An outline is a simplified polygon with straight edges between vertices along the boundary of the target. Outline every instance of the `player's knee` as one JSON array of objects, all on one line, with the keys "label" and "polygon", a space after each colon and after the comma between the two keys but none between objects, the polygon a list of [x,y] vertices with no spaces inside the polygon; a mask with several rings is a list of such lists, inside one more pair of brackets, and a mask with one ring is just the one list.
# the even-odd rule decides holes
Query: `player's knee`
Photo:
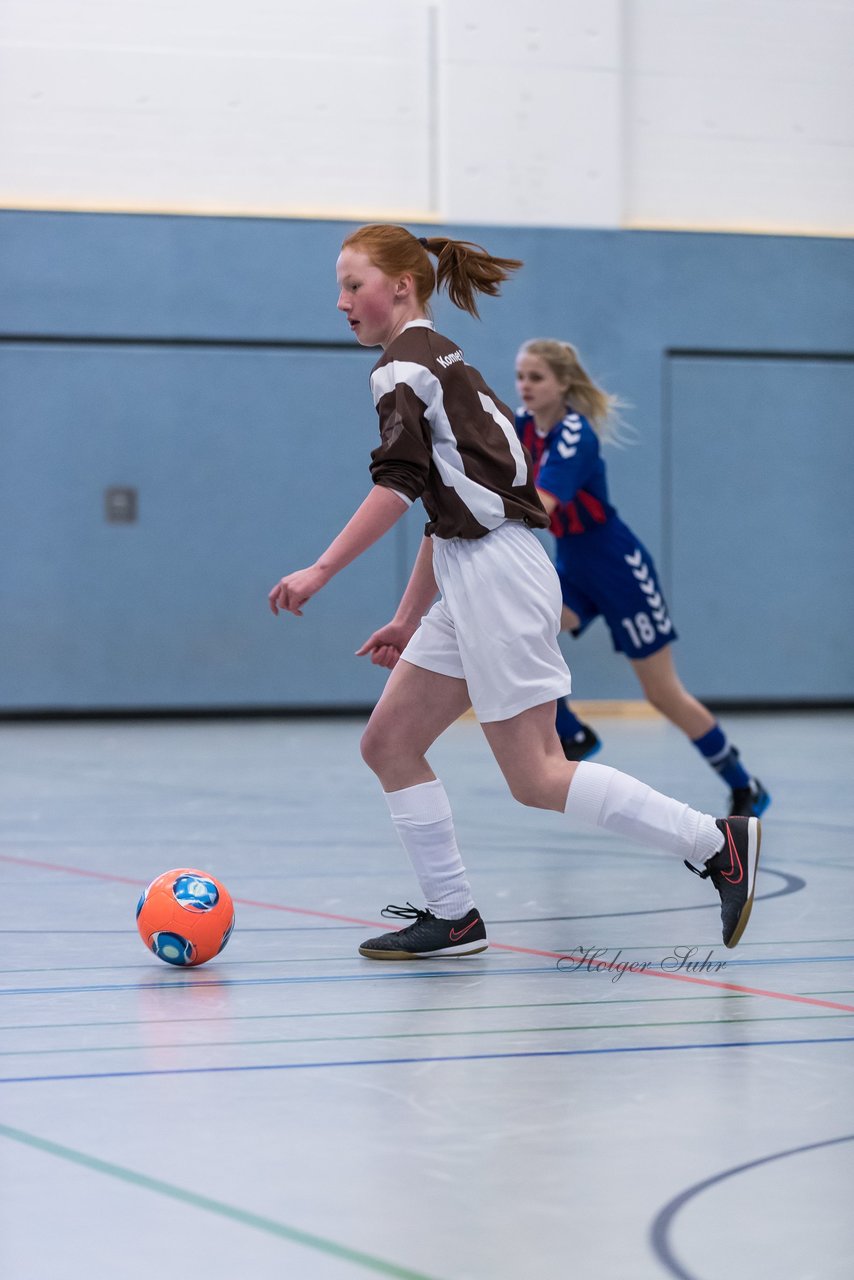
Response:
[{"label": "player's knee", "polygon": [[381,774],[390,761],[394,760],[398,753],[398,748],[392,739],[392,735],[386,731],[381,722],[371,722],[367,725],[360,742],[360,750],[361,756],[366,765],[375,773]]},{"label": "player's knee", "polygon": [[644,688],[645,696],[652,707],[667,718],[672,719],[677,718],[685,712],[685,705],[690,699],[680,684],[663,683]]},{"label": "player's knee", "polygon": [[383,735],[370,724],[362,735],[359,747],[362,758],[369,769],[373,769],[374,773],[378,773],[383,767],[383,763],[388,754],[383,747]]},{"label": "player's knee", "polygon": [[667,713],[668,706],[670,702],[670,698],[664,690],[654,686],[644,688],[645,695],[647,700],[652,707],[663,714]]},{"label": "player's knee", "polygon": [[511,794],[515,800],[526,807],[541,808],[548,807],[545,798],[545,789],[540,778],[521,778],[508,778]]}]

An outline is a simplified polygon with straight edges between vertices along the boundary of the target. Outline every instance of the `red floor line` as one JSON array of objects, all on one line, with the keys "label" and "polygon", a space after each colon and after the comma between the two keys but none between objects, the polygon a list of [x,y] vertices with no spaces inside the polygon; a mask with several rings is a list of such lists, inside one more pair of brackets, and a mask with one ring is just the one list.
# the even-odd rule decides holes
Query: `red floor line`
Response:
[{"label": "red floor line", "polygon": [[[818,999],[814,997],[779,992],[685,974],[668,972],[663,970],[645,969],[627,973],[640,977],[644,976],[706,986],[725,991],[762,996],[793,1002],[854,1013],[854,1005],[845,1004]],[[584,956],[520,947],[509,944],[494,943],[490,942],[490,946],[498,949],[549,958],[564,959],[581,965],[586,962]],[[594,961],[595,967],[610,971],[614,962],[605,963]]]},{"label": "red floor line", "polygon": [[137,878],[121,876],[108,873],[32,859],[23,858],[0,854],[0,862],[52,870],[85,877],[131,884],[140,888],[144,888],[144,883]]},{"label": "red floor line", "polygon": [[234,898],[234,902],[242,905],[251,906],[262,909],[292,913],[353,924],[363,925],[370,928],[384,927],[384,923],[312,909],[301,908],[263,901]]},{"label": "red floor line", "polygon": [[[764,997],[853,1013],[854,1005],[822,1000],[814,997],[774,991],[685,974],[652,969],[633,971],[630,976],[656,978],[709,987],[719,990]],[[370,928],[383,928],[382,924],[375,921],[316,910],[262,901],[234,898],[235,904],[361,925]],[[0,861],[141,886],[141,880],[81,868],[0,854]],[[494,949],[558,960],[563,959],[582,965],[586,957],[571,953],[563,953],[489,941],[489,947]],[[613,968],[613,962],[597,962],[597,967],[606,970]]]}]

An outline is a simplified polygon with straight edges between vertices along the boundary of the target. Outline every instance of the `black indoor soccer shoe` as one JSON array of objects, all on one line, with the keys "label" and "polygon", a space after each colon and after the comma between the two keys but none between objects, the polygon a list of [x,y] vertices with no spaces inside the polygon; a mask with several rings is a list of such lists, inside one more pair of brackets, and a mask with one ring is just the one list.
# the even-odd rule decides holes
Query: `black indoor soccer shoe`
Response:
[{"label": "black indoor soccer shoe", "polygon": [[698,876],[711,879],[721,898],[722,941],[727,948],[735,947],[743,934],[752,909],[761,838],[761,824],[757,818],[737,816],[715,820],[724,837],[724,847],[706,862],[704,871],[699,871],[686,861],[685,865]]},{"label": "black indoor soccer shoe", "polygon": [[412,919],[413,923],[399,931],[391,932],[368,940],[359,947],[360,955],[376,960],[399,961],[425,958],[466,956],[486,950],[488,946],[485,927],[476,908],[472,908],[465,916],[457,920],[440,919],[428,910],[420,910],[407,903],[406,907],[388,906],[381,912],[384,916]]},{"label": "black indoor soccer shoe", "polygon": [[601,741],[593,729],[586,725],[582,724],[581,729],[573,736],[560,739],[563,751],[567,760],[577,762],[591,758],[601,749]]},{"label": "black indoor soccer shoe", "polygon": [[731,795],[730,816],[760,817],[768,807],[771,801],[770,795],[755,776],[747,787],[733,789]]}]

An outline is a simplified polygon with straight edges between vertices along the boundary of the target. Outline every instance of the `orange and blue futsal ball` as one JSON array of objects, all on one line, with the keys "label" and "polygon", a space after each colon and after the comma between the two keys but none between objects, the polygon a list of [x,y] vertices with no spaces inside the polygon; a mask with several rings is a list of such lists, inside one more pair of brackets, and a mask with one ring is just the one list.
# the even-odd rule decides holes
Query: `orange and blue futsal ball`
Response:
[{"label": "orange and blue futsal ball", "polygon": [[138,930],[147,947],[160,959],[169,964],[181,966],[196,966],[206,962],[223,950],[229,939],[234,925],[234,910],[232,900],[226,888],[207,872],[189,868],[180,868],[163,873],[154,880],[142,894],[137,905],[136,916]]}]

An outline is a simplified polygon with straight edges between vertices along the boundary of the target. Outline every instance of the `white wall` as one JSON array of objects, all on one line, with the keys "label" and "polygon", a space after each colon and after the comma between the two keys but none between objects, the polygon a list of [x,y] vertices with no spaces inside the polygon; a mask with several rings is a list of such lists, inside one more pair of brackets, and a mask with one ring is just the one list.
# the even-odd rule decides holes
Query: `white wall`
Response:
[{"label": "white wall", "polygon": [[313,0],[43,0],[4,0],[0,9],[0,206],[18,208],[120,209],[570,226],[650,226],[852,234],[854,222],[854,0]]},{"label": "white wall", "polygon": [[854,3],[850,0],[639,0],[625,5],[627,170],[624,221],[629,225],[854,234]]},{"label": "white wall", "polygon": [[317,0],[307,4],[286,0],[3,0],[0,17],[0,202],[7,207],[108,208],[200,212],[334,215],[344,208],[369,213],[384,209],[401,216],[435,206],[432,152],[435,142],[431,89],[433,66],[430,5],[416,0]]},{"label": "white wall", "polygon": [[621,41],[619,0],[448,0],[443,14],[441,52],[441,139],[443,207],[450,221],[572,226],[618,226],[622,201]]}]

